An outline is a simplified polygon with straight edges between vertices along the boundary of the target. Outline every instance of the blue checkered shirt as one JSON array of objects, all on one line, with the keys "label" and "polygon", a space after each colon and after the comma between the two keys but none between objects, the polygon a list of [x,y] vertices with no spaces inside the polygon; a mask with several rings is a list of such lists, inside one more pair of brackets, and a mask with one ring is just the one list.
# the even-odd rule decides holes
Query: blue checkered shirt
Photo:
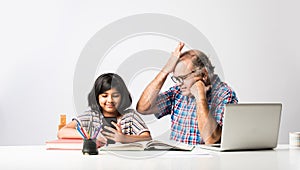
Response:
[{"label": "blue checkered shirt", "polygon": [[[162,93],[160,93],[157,99],[157,104],[160,112],[154,115],[158,118],[160,118],[166,115],[171,114],[171,130],[170,139],[193,145],[205,143],[201,138],[199,129],[198,128],[196,108],[196,101],[194,97],[182,96],[179,86],[173,86],[168,90]],[[238,100],[234,91],[225,83],[220,81],[219,76],[215,75],[212,80],[212,88],[207,93],[207,100],[208,106],[210,113],[215,119],[218,124],[222,127],[223,116],[225,105],[231,103],[238,103]]]}]

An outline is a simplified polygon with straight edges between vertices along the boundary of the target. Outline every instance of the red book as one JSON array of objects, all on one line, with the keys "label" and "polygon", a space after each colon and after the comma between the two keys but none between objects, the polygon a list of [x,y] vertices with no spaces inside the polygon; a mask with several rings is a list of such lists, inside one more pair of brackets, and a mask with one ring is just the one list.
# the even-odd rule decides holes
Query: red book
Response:
[{"label": "red book", "polygon": [[55,139],[57,140],[46,141],[46,149],[49,150],[82,150],[83,146],[83,139]]}]

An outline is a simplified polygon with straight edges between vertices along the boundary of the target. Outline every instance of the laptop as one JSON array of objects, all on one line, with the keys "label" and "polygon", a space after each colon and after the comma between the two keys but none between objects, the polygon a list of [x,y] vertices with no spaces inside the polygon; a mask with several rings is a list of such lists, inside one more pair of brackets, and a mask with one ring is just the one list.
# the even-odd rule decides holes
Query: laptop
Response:
[{"label": "laptop", "polygon": [[225,107],[221,139],[221,144],[204,145],[200,145],[199,144],[200,148],[220,151],[245,150],[274,149],[277,145],[281,114],[282,104],[278,103],[256,104],[252,103],[253,104],[227,104]]}]

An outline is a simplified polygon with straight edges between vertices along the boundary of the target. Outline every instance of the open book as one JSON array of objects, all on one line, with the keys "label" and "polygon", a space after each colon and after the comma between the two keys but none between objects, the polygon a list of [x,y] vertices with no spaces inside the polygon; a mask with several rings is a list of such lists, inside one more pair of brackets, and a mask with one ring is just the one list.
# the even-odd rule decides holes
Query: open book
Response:
[{"label": "open book", "polygon": [[100,150],[115,151],[121,150],[128,151],[133,150],[131,151],[144,150],[176,150],[189,151],[193,150],[194,147],[195,146],[182,143],[175,141],[168,140],[168,141],[151,140],[151,141],[138,142],[122,144],[121,143],[111,144],[108,145],[100,148]]}]

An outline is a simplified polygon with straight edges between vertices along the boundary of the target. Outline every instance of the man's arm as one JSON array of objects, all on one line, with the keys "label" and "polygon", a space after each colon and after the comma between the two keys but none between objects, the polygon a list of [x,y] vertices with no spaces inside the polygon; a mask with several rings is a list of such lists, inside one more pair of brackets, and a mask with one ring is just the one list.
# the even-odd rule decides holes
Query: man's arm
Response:
[{"label": "man's arm", "polygon": [[198,127],[201,135],[201,136],[205,143],[206,144],[212,144],[217,142],[220,140],[222,131],[221,127],[216,121],[213,116],[209,113],[208,105],[206,97],[206,93],[207,89],[202,81],[197,81],[192,87],[191,89],[194,96],[196,100],[197,110],[196,108],[197,114]]},{"label": "man's arm", "polygon": [[158,74],[155,78],[146,88],[143,92],[137,104],[136,108],[139,113],[144,114],[152,114],[160,112],[156,104],[156,100],[161,89],[169,73],[173,72],[174,69],[180,56],[181,51],[184,46],[184,43],[180,42],[164,67]]},{"label": "man's arm", "polygon": [[198,127],[200,131],[201,136],[205,143],[206,144],[212,144],[216,143],[220,140],[222,131],[221,127],[216,121],[213,116],[209,113],[208,107],[207,100],[200,99],[196,99],[197,105],[197,115]]},{"label": "man's arm", "polygon": [[168,73],[163,72],[165,71],[160,71],[153,81],[149,84],[143,92],[137,104],[136,108],[139,113],[144,114],[151,114],[158,113],[159,110],[156,104],[156,99],[168,75]]}]

